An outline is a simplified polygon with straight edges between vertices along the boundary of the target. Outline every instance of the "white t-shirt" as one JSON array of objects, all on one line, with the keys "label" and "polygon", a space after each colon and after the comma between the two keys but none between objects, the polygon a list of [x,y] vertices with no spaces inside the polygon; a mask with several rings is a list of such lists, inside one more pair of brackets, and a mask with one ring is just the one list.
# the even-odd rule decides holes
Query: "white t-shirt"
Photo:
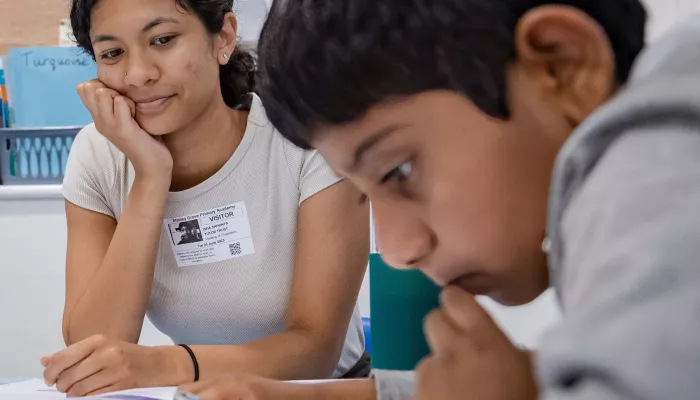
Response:
[{"label": "white t-shirt", "polygon": [[[241,344],[279,333],[284,329],[289,303],[294,263],[298,208],[304,200],[340,181],[318,152],[301,150],[283,138],[268,120],[260,99],[253,94],[245,135],[239,146],[221,170],[194,188],[169,194],[156,264],[154,279],[147,315],[156,327],[177,343],[196,345],[222,345]],[[134,178],[133,167],[119,150],[91,125],[79,132],[72,147],[63,186],[64,197],[75,205],[119,219]],[[349,328],[342,355],[333,377],[340,377],[356,364],[365,350],[360,312],[356,305]]]}]

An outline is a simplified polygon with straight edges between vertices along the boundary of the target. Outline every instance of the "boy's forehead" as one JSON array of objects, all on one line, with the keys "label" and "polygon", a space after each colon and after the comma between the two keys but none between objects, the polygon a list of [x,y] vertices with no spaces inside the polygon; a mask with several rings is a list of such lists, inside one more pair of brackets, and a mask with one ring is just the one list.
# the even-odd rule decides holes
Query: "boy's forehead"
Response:
[{"label": "boy's forehead", "polygon": [[367,135],[368,129],[361,123],[356,123],[341,125],[329,125],[319,128],[318,132],[312,142],[312,146],[320,152],[335,172],[340,175],[345,176],[350,169],[354,153],[361,142]]},{"label": "boy's forehead", "polygon": [[461,96],[447,91],[431,91],[416,94],[378,104],[372,107],[360,118],[349,123],[323,126],[317,130],[312,143],[313,147],[319,150],[335,170],[344,174],[353,170],[364,152],[384,142],[399,143],[409,138],[404,133],[411,128],[420,130],[430,129],[439,121],[450,123],[445,118],[445,110],[454,106],[454,98],[459,96],[462,103]]}]

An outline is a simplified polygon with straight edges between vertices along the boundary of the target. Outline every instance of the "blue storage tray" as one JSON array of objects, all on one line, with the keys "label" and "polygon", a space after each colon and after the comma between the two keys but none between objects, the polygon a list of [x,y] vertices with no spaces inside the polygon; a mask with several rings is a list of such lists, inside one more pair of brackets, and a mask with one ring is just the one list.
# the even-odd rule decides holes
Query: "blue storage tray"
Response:
[{"label": "blue storage tray", "polygon": [[5,185],[61,184],[63,179],[70,149],[77,134],[81,127],[67,127],[65,128],[40,128],[0,129],[0,182]]}]

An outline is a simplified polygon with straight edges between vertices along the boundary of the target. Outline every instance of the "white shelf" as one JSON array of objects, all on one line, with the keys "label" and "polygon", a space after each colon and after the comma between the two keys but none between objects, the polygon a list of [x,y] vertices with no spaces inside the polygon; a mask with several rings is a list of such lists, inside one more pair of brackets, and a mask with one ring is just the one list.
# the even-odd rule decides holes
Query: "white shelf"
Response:
[{"label": "white shelf", "polygon": [[0,201],[7,200],[43,200],[62,199],[62,185],[8,185],[6,186],[0,185]]}]

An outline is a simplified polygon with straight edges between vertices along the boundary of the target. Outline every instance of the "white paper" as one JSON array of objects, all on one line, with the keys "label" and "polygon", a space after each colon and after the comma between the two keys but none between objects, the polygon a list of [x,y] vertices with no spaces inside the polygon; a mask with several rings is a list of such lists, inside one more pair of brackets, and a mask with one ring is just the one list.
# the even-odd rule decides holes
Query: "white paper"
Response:
[{"label": "white paper", "polygon": [[[0,386],[0,400],[9,400],[13,399],[22,400],[64,400],[67,398],[65,394],[58,392],[55,388],[46,386],[42,380],[35,379],[28,381],[19,383],[4,385]],[[159,388],[137,389],[116,392],[82,398],[88,400],[172,400],[176,392],[176,388],[172,387],[170,388]]]},{"label": "white paper", "polygon": [[340,379],[327,379],[323,380],[299,380],[287,381],[288,383],[301,384],[309,384],[307,385],[321,384],[335,382],[343,382],[348,380],[347,378],[346,380]]},{"label": "white paper", "polygon": [[247,210],[244,201],[234,204],[183,217],[164,219],[164,225],[169,237],[178,267],[186,267],[211,263],[249,255],[255,252]]},{"label": "white paper", "polygon": [[[36,379],[18,383],[4,385],[0,385],[0,400],[67,400],[66,395],[57,391],[54,387],[49,387],[41,380]],[[177,389],[174,387],[163,387],[158,388],[134,389],[81,398],[84,400],[173,400]],[[332,382],[337,380],[305,380],[303,381],[289,381],[290,383],[303,384],[316,384]]]},{"label": "white paper", "polygon": [[73,31],[71,25],[70,19],[62,19],[59,28],[59,47],[73,47],[77,45],[74,40]]}]

